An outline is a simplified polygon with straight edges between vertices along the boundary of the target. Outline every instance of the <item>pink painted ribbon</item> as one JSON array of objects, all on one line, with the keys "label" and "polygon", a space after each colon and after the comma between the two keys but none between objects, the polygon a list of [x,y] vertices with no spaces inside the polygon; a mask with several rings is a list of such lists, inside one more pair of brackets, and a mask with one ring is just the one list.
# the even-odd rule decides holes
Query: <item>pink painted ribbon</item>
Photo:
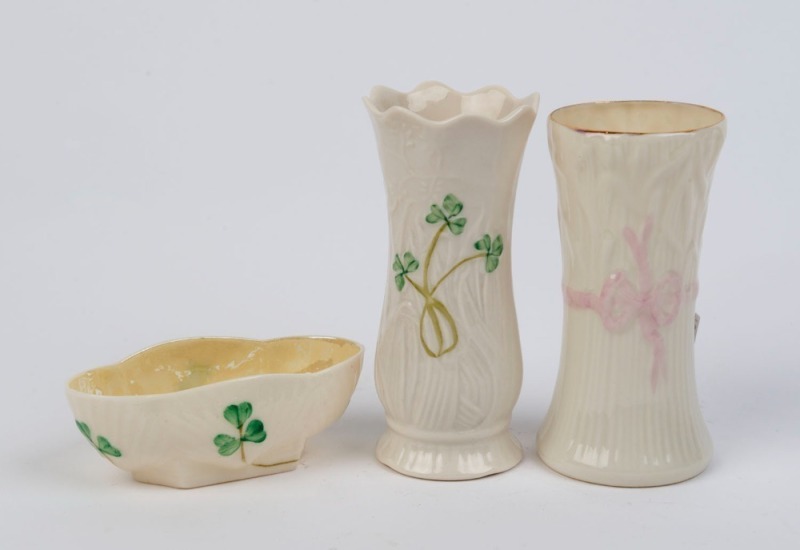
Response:
[{"label": "pink painted ribbon", "polygon": [[628,226],[623,230],[623,234],[637,265],[639,276],[638,289],[621,271],[613,273],[604,284],[599,296],[565,287],[565,296],[567,304],[572,307],[591,309],[596,312],[607,330],[617,332],[626,329],[634,319],[638,319],[643,337],[651,344],[653,351],[653,360],[651,370],[651,386],[654,391],[659,379],[667,374],[664,367],[666,350],[660,328],[673,322],[680,308],[682,297],[682,281],[680,275],[670,270],[658,283],[654,283],[652,273],[647,255],[647,247],[652,231],[652,220],[648,217],[640,240]]}]

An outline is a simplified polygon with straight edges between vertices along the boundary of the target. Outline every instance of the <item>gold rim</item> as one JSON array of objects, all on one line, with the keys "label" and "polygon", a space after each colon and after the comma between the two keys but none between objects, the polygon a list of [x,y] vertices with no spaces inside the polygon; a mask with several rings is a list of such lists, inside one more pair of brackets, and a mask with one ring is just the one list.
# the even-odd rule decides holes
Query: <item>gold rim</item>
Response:
[{"label": "gold rim", "polygon": [[[578,103],[560,107],[550,113],[548,120],[552,123],[577,132],[616,135],[650,135],[684,133],[690,133],[713,127],[724,122],[727,117],[720,111],[704,105],[691,103],[657,100],[619,100],[617,101],[602,101]],[[675,109],[688,109],[695,110],[699,113],[716,118],[712,123],[692,125],[688,128],[681,128],[659,131],[616,130],[611,128],[603,128],[598,125],[588,124],[584,125],[569,123],[559,119],[559,115],[571,110],[605,106],[623,106],[626,105],[637,105],[669,107]]]}]

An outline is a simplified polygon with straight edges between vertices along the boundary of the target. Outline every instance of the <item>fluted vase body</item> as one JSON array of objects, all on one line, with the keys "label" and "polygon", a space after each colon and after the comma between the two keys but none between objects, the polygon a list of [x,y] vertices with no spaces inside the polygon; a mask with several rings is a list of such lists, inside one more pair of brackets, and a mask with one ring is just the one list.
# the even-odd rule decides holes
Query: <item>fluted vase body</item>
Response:
[{"label": "fluted vase body", "polygon": [[538,452],[545,463],[565,475],[590,482],[622,486],[651,486],[678,482],[699,474],[711,459],[712,443],[700,412],[694,374],[695,301],[698,290],[698,263],[712,173],[725,136],[725,120],[720,112],[694,105],[662,102],[614,102],[571,106],[555,111],[549,119],[549,141],[558,184],[558,205],[563,263],[564,320],[561,365],[552,403],[538,435]]},{"label": "fluted vase body", "polygon": [[519,100],[500,87],[491,87],[463,95],[439,83],[424,83],[407,95],[377,86],[366,101],[375,129],[387,195],[390,230],[390,250],[385,298],[375,361],[376,384],[389,427],[377,445],[377,456],[384,464],[406,475],[432,479],[470,479],[508,470],[521,460],[521,448],[507,428],[521,387],[522,362],[511,280],[511,226],[517,178],[526,141],[537,111],[538,95]]}]

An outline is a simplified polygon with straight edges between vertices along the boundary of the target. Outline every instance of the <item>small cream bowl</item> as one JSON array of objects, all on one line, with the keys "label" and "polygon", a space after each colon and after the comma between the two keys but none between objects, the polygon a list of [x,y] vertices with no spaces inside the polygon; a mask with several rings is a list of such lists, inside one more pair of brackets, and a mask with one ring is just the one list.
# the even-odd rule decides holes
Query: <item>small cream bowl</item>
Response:
[{"label": "small cream bowl", "polygon": [[99,453],[121,469],[131,472],[137,481],[181,488],[190,488],[294,470],[308,438],[324,430],[343,414],[355,389],[363,359],[363,345],[334,337],[292,337],[270,340],[256,340],[225,338],[202,338],[171,341],[142,351],[117,364],[87,371],[69,380],[66,394],[80,431]]}]

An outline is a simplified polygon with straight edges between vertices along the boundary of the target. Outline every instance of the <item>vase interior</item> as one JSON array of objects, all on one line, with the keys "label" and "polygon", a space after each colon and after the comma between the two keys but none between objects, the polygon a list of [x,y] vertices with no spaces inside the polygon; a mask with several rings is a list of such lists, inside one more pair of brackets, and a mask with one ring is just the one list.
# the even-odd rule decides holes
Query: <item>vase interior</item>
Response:
[{"label": "vase interior", "polygon": [[461,93],[442,84],[431,82],[422,84],[408,94],[380,86],[373,89],[368,100],[377,112],[383,113],[394,108],[409,111],[430,122],[443,122],[455,119],[461,116],[475,116],[495,121],[503,121],[525,105],[535,109],[538,104],[538,94],[522,99],[517,99],[506,90],[500,87],[487,87],[471,93]]},{"label": "vase interior", "polygon": [[561,108],[551,113],[551,121],[574,130],[589,133],[620,134],[660,134],[692,132],[718,124],[724,120],[724,115],[718,111],[704,106],[684,103],[656,101],[616,101],[579,104]]}]

